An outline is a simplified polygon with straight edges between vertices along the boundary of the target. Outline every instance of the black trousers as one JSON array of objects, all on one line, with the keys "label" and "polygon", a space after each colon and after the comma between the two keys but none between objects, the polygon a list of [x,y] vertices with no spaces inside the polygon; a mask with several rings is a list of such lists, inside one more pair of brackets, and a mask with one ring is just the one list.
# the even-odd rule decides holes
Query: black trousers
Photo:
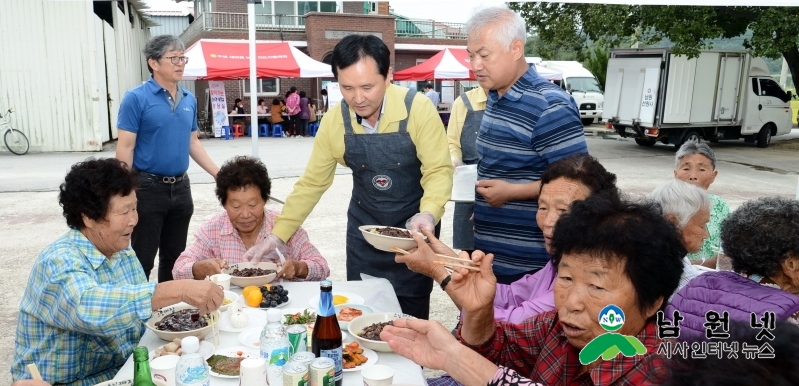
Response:
[{"label": "black trousers", "polygon": [[188,229],[194,208],[189,179],[187,175],[180,181],[173,183],[166,183],[145,175],[140,175],[139,180],[140,185],[137,191],[139,221],[132,233],[132,245],[148,279],[153,266],[156,252],[159,256],[158,283],[173,280],[172,271],[175,262],[179,256],[186,248]]},{"label": "black trousers", "polygon": [[398,296],[397,298],[403,313],[413,316],[420,319],[429,319],[430,301],[430,294],[426,296],[418,297],[412,297]]}]

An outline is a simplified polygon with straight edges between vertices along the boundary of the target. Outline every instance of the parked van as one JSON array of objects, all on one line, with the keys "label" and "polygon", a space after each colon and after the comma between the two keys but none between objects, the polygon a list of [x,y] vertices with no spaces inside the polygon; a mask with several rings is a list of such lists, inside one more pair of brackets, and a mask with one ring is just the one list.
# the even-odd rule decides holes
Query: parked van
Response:
[{"label": "parked van", "polygon": [[562,81],[558,84],[571,94],[578,106],[583,124],[588,125],[594,122],[595,119],[601,119],[603,115],[603,110],[604,98],[603,91],[596,77],[580,63],[575,61],[541,61],[537,66],[547,68],[562,73]]},{"label": "parked van", "polygon": [[768,147],[772,136],[786,134],[791,131],[790,92],[785,92],[771,76],[763,59],[754,57],[747,51],[701,51],[699,56],[691,59],[673,54],[668,48],[612,50],[608,65],[605,109],[606,127],[615,129],[621,137],[633,137],[640,146],[653,146],[658,142],[673,144],[678,148],[687,140],[704,140],[712,141],[744,138],[748,142],[757,142],[757,147]]}]

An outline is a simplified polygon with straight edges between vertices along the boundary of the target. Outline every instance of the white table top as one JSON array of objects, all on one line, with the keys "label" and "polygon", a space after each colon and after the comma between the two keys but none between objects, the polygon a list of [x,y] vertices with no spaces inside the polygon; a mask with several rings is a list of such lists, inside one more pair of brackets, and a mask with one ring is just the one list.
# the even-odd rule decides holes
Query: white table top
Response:
[{"label": "white table top", "polygon": [[[349,292],[357,294],[363,297],[366,304],[374,308],[376,312],[400,312],[401,310],[392,286],[386,279],[371,279],[362,281],[333,282],[333,292]],[[377,364],[389,366],[395,370],[393,384],[418,385],[427,385],[422,368],[418,365],[398,354],[379,352]],[[310,299],[319,294],[319,282],[286,282],[282,284],[289,292],[290,302],[283,308],[308,308]],[[167,343],[156,336],[148,328],[138,344],[151,350]],[[238,341],[238,333],[221,331],[219,337],[220,345],[216,348],[222,348],[242,345]],[[131,355],[125,364],[115,376],[114,380],[133,379],[133,363]],[[363,386],[363,380],[359,372],[345,372],[343,379],[343,386]],[[217,386],[238,386],[240,380],[212,377],[212,385]],[[241,288],[232,286],[231,290],[240,294]],[[353,340],[349,333],[345,343]],[[211,341],[210,334],[207,339]]]}]

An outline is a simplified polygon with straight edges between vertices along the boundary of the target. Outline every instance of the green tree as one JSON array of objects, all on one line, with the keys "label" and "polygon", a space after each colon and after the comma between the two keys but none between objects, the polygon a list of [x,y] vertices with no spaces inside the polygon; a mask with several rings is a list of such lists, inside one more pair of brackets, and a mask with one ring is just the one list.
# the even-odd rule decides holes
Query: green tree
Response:
[{"label": "green tree", "polygon": [[744,37],[743,45],[756,55],[776,59],[783,56],[787,62],[793,79],[799,79],[799,7],[746,7],[690,6],[622,5],[573,3],[530,3],[508,3],[510,8],[520,13],[527,22],[528,26],[543,42],[538,53],[543,56],[549,56],[551,47],[574,50],[579,61],[585,61],[588,57],[588,42],[593,41],[605,48],[627,47],[636,42],[651,45],[667,38],[674,43],[673,52],[696,58],[700,50],[714,48],[712,39],[741,37],[751,30],[751,37]]},{"label": "green tree", "polygon": [[595,46],[592,51],[592,54],[584,64],[584,67],[590,71],[597,79],[604,91],[607,72],[607,69],[609,57],[609,52],[605,49],[599,46]]}]

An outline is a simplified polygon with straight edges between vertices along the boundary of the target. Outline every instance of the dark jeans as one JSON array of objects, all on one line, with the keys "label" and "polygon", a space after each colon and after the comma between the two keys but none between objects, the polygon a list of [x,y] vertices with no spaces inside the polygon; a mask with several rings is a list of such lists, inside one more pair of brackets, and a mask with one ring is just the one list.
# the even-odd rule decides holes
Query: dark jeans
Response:
[{"label": "dark jeans", "polygon": [[430,294],[426,296],[418,297],[412,297],[398,296],[397,298],[403,313],[408,314],[420,319],[429,319],[430,301]]},{"label": "dark jeans", "polygon": [[308,123],[308,119],[300,119],[299,118],[298,123],[297,135],[306,136],[307,134]]},{"label": "dark jeans", "polygon": [[284,123],[284,132],[286,132],[288,136],[289,135],[297,135],[297,120],[298,114],[294,115],[289,115]]},{"label": "dark jeans", "polygon": [[132,245],[148,279],[154,264],[156,251],[159,255],[158,282],[173,280],[172,271],[175,262],[181,253],[185,250],[189,225],[194,208],[189,179],[187,175],[180,181],[172,184],[166,183],[148,176],[140,175],[139,180],[140,185],[137,191],[139,221],[132,234]]}]

